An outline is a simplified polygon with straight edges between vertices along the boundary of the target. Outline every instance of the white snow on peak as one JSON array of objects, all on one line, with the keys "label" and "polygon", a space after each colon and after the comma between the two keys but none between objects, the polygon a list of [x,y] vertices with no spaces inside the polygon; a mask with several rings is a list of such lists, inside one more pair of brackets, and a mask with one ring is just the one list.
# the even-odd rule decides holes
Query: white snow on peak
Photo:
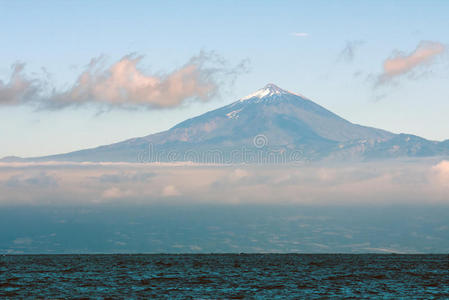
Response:
[{"label": "white snow on peak", "polygon": [[241,98],[241,100],[245,100],[256,97],[258,98],[262,98],[270,94],[270,92],[266,89],[261,89],[251,94],[246,96],[246,97]]},{"label": "white snow on peak", "polygon": [[[257,98],[261,99],[265,97],[270,97],[275,95],[295,94],[282,89],[275,85],[270,83],[271,84],[267,84],[264,88],[260,89],[253,93],[247,96],[240,99],[240,101],[248,100],[249,99],[253,98]],[[295,95],[305,98],[302,95],[296,94]]]}]

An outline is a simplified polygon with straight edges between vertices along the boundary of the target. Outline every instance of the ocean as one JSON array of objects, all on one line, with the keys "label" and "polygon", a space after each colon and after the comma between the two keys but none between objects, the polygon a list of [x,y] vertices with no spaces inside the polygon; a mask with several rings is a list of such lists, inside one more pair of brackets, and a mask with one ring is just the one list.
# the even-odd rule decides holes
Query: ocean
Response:
[{"label": "ocean", "polygon": [[347,254],[153,254],[81,255],[0,255],[0,299],[31,298],[92,298],[96,299],[111,298],[209,299],[273,299],[304,298],[308,299],[321,298],[449,298],[449,255]]}]

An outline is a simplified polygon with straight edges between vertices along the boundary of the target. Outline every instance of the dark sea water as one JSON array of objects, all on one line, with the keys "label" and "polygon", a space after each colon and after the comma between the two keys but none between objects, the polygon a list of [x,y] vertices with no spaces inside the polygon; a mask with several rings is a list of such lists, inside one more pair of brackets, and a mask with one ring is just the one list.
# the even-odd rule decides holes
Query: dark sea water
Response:
[{"label": "dark sea water", "polygon": [[254,205],[104,205],[102,206],[0,207],[0,254],[31,254],[124,253],[261,253],[399,253],[403,254],[432,253],[449,253],[449,206],[332,206]]},{"label": "dark sea water", "polygon": [[81,297],[98,298],[156,298],[179,299],[238,299],[249,298],[272,299],[299,298],[340,298],[344,297],[359,298],[449,298],[449,255],[391,255],[363,254],[359,255],[317,254],[246,254],[126,255],[12,255],[0,256],[0,298],[77,298]]}]

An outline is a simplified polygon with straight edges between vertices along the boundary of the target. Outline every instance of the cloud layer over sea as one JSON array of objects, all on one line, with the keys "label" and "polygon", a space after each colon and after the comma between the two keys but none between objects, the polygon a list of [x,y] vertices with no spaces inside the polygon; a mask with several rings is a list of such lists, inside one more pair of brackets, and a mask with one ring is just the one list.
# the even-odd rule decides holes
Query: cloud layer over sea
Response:
[{"label": "cloud layer over sea", "polygon": [[125,163],[78,163],[68,162],[18,163],[0,163],[0,205],[18,205],[22,204],[45,205],[120,203],[133,204],[181,204],[340,204],[447,204],[449,200],[449,161],[442,159],[418,159],[405,161],[389,161],[365,163],[354,163],[349,165],[327,164],[281,165],[207,165],[184,163],[143,163],[139,164]]}]

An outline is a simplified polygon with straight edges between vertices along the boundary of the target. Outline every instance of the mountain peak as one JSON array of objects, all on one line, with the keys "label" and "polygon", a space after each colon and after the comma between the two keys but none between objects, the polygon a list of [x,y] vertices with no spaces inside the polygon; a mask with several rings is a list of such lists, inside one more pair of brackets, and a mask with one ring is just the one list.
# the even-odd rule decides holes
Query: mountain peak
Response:
[{"label": "mountain peak", "polygon": [[262,99],[260,98],[270,97],[275,95],[279,95],[292,94],[292,93],[282,89],[274,84],[270,83],[269,83],[262,88],[251,94],[245,97],[241,98],[241,100],[245,100],[253,98],[257,98]]},{"label": "mountain peak", "polygon": [[269,83],[265,85],[263,89],[266,90],[267,90],[273,93],[288,93],[288,91],[282,89],[276,85],[272,83]]}]

